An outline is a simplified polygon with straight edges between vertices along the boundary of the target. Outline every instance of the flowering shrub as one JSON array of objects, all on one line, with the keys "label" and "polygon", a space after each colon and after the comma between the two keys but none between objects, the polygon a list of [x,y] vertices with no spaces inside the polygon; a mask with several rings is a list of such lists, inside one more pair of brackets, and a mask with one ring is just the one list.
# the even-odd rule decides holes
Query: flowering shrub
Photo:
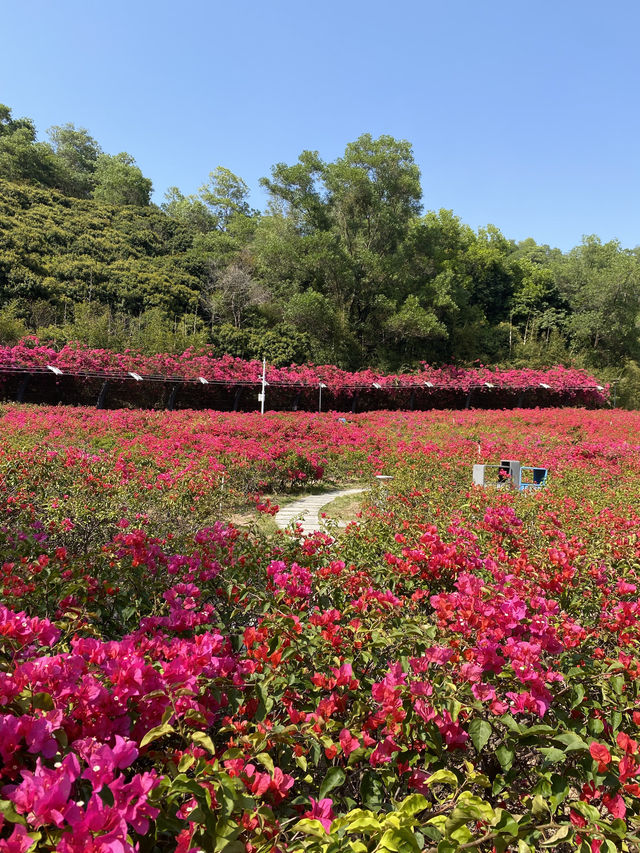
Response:
[{"label": "flowering shrub", "polygon": [[[482,366],[472,369],[453,367],[434,368],[424,363],[420,372],[408,374],[390,375],[371,370],[351,372],[329,365],[293,365],[287,368],[268,367],[266,378],[270,385],[285,385],[317,388],[321,382],[335,393],[346,389],[379,387],[388,390],[418,386],[424,388],[426,382],[438,388],[467,392],[473,387],[507,389],[521,391],[543,387],[560,393],[569,401],[579,390],[592,402],[602,404],[608,399],[608,389],[599,385],[598,381],[583,370],[558,366],[545,370],[523,369],[496,369]],[[262,363],[256,360],[248,361],[226,355],[219,357],[187,349],[182,355],[162,354],[147,357],[130,350],[121,353],[89,348],[80,344],[68,344],[59,350],[40,344],[36,338],[28,338],[13,347],[0,347],[0,370],[35,367],[44,368],[49,365],[70,373],[94,373],[124,377],[131,371],[144,375],[191,379],[206,378],[209,382],[258,384],[262,376]]]},{"label": "flowering shrub", "polygon": [[[354,416],[345,424],[333,416],[110,413],[8,406],[0,422],[0,522],[2,603],[0,612],[0,851],[89,851],[97,853],[226,851],[233,853],[371,851],[634,851],[640,847],[640,446],[638,413],[558,411],[387,413]],[[279,487],[292,486],[291,446],[308,465],[335,479],[384,471],[395,478],[369,493],[360,516],[341,533],[267,535],[237,528],[223,519],[229,489],[269,508],[263,493],[265,471]],[[536,493],[471,488],[471,464],[513,457],[550,468],[549,486]]]}]

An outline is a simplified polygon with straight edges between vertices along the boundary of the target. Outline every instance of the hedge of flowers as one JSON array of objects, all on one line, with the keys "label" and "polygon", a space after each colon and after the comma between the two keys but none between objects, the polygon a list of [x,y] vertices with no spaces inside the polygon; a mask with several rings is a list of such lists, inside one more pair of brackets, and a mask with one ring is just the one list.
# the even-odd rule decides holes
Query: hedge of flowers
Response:
[{"label": "hedge of flowers", "polygon": [[[391,375],[369,370],[349,372],[330,365],[293,365],[287,368],[268,367],[267,380],[272,385],[297,385],[317,388],[321,381],[333,392],[356,387],[372,388],[374,383],[384,389],[407,388],[413,386],[425,387],[426,382],[438,388],[467,392],[474,387],[492,387],[519,391],[545,387],[570,397],[578,391],[589,392],[594,402],[604,403],[608,398],[608,387],[601,386],[596,379],[585,371],[558,366],[545,370],[502,370],[480,366],[473,369],[452,367],[434,368],[424,363],[420,372]],[[74,343],[57,350],[42,344],[35,338],[28,338],[13,347],[0,347],[0,369],[46,368],[47,364],[72,373],[92,373],[125,376],[132,371],[142,375],[196,379],[203,377],[210,382],[233,383],[259,383],[262,375],[262,362],[248,361],[226,355],[220,357],[188,350],[181,355],[163,354],[147,356],[128,350],[122,353],[90,348]]]},{"label": "hedge of flowers", "polygon": [[[0,421],[0,585],[0,851],[109,851],[227,851],[233,853],[368,851],[632,851],[640,849],[640,439],[640,413],[574,411],[375,413],[341,421],[335,417],[122,413],[5,406]],[[370,491],[359,518],[346,528],[303,538],[295,531],[271,535],[225,522],[227,490],[243,491],[267,513],[265,469],[278,489],[296,489],[299,477],[343,479],[383,472],[395,477]],[[502,457],[551,468],[548,488],[534,493],[471,488],[471,464]],[[260,470],[251,477],[234,463],[242,457]],[[299,460],[268,450],[296,446]]]}]

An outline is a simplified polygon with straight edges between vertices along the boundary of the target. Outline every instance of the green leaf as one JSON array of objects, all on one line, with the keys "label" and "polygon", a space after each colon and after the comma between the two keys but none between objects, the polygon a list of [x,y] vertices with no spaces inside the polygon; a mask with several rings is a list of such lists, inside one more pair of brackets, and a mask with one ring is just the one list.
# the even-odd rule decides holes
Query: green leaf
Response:
[{"label": "green leaf", "polygon": [[544,756],[545,760],[549,763],[557,763],[565,760],[566,756],[564,751],[555,747],[547,747],[545,748],[538,748],[538,752]]},{"label": "green leaf", "polygon": [[600,814],[597,808],[581,801],[577,801],[570,804],[573,809],[581,814],[591,822],[598,822],[600,819]]},{"label": "green leaf", "polygon": [[235,759],[244,755],[244,751],[239,748],[230,748],[223,753],[222,757],[222,761]]},{"label": "green leaf", "polygon": [[108,785],[103,785],[101,789],[98,794],[100,798],[105,804],[109,808],[113,807],[114,803],[114,795]]},{"label": "green leaf", "polygon": [[211,754],[215,755],[216,750],[214,745],[210,737],[203,732],[196,731],[196,732],[191,733],[190,737],[193,742],[208,750]]},{"label": "green leaf", "polygon": [[491,821],[494,816],[494,811],[490,804],[478,797],[467,792],[463,792],[458,799],[456,806],[447,821],[445,827],[448,835],[464,824],[471,820],[486,821]]},{"label": "green leaf", "polygon": [[627,828],[626,821],[620,818],[616,818],[611,822],[610,827],[611,831],[619,837],[619,838],[624,839],[627,834]]},{"label": "green leaf", "polygon": [[346,778],[345,772],[341,767],[334,766],[334,767],[329,768],[320,788],[318,798],[321,801],[331,791],[341,786],[344,782]]},{"label": "green leaf", "polygon": [[457,844],[464,844],[468,842],[472,839],[472,833],[468,827],[464,824],[459,827],[451,832],[450,835],[451,839],[457,842]]},{"label": "green leaf", "polygon": [[610,678],[609,682],[614,691],[618,695],[622,695],[624,683],[624,677],[619,675]]},{"label": "green leaf", "polygon": [[508,811],[501,809],[496,809],[496,814],[499,815],[498,821],[493,823],[493,827],[499,832],[513,837],[517,837],[520,830],[519,824],[515,819]]},{"label": "green leaf", "polygon": [[565,800],[569,792],[569,784],[566,778],[555,773],[551,778],[551,792],[549,796],[549,800],[552,806],[554,811],[558,808],[561,803]]},{"label": "green leaf", "polygon": [[490,738],[493,730],[491,724],[487,721],[483,720],[479,718],[475,718],[469,726],[469,734],[474,746],[479,754]]},{"label": "green leaf", "polygon": [[514,750],[503,744],[496,749],[496,756],[503,770],[508,771],[512,765],[515,755]]},{"label": "green leaf", "polygon": [[553,734],[556,730],[555,728],[546,724],[535,724],[528,727],[521,726],[521,735],[523,738],[529,736],[538,736],[546,734]]},{"label": "green leaf", "polygon": [[570,706],[572,709],[576,707],[581,704],[583,700],[585,695],[585,691],[584,686],[578,683],[573,686],[574,698]]},{"label": "green leaf", "polygon": [[295,825],[294,830],[305,834],[320,838],[326,838],[327,834],[321,822],[315,819],[300,819]]},{"label": "green leaf", "polygon": [[565,824],[558,829],[555,833],[547,839],[539,843],[543,847],[550,847],[555,846],[566,840],[573,832],[572,828],[569,824]]},{"label": "green leaf", "polygon": [[533,799],[531,808],[533,816],[537,818],[547,817],[549,813],[549,809],[548,805],[542,796],[536,794]]},{"label": "green leaf", "polygon": [[566,746],[565,752],[584,750],[588,750],[589,746],[576,732],[566,731],[554,736],[554,740],[561,742]]},{"label": "green leaf", "polygon": [[266,686],[262,683],[256,684],[256,689],[259,699],[259,704],[256,711],[255,720],[262,721],[272,708],[274,703],[273,697],[268,696]]},{"label": "green leaf", "polygon": [[273,776],[274,770],[274,764],[269,754],[265,752],[261,752],[255,757]]},{"label": "green leaf", "polygon": [[215,853],[246,853],[246,845],[242,842],[235,839],[223,839],[216,839]]},{"label": "green leaf", "polygon": [[31,698],[31,704],[33,708],[49,711],[54,709],[54,703],[50,694],[46,692],[35,693]]},{"label": "green leaf", "polygon": [[184,754],[181,758],[178,765],[178,771],[181,773],[186,772],[195,762],[195,756],[191,754]]},{"label": "green leaf", "polygon": [[426,784],[430,787],[437,784],[442,784],[457,787],[459,783],[457,778],[452,771],[444,769],[440,769],[429,776],[426,782]]},{"label": "green leaf", "polygon": [[508,714],[504,714],[499,718],[501,722],[505,725],[507,729],[514,733],[520,734],[523,729],[522,728],[513,717],[512,715]]},{"label": "green leaf", "polygon": [[355,809],[346,815],[347,824],[349,831],[370,832],[375,832],[381,829],[382,825],[373,812],[361,809]]},{"label": "green leaf", "polygon": [[11,823],[19,823],[26,826],[27,822],[26,818],[16,812],[13,802],[9,800],[0,800],[0,813],[5,819]]},{"label": "green leaf", "polygon": [[588,729],[590,733],[595,736],[601,733],[604,729],[604,725],[603,721],[597,718],[591,718],[588,723]]},{"label": "green leaf", "polygon": [[374,810],[380,807],[385,799],[385,792],[384,785],[379,775],[371,771],[365,771],[360,787],[360,791],[363,803],[366,807]]},{"label": "green leaf", "polygon": [[405,798],[400,805],[399,811],[409,815],[413,815],[428,808],[429,806],[429,801],[421,794],[416,793]]},{"label": "green leaf", "polygon": [[140,746],[141,748],[154,741],[160,738],[175,732],[175,729],[169,723],[164,723],[151,729],[145,734],[140,742]]},{"label": "green leaf", "polygon": [[421,849],[414,834],[407,829],[393,828],[385,831],[376,849],[381,851],[386,850],[395,853],[421,853]]}]

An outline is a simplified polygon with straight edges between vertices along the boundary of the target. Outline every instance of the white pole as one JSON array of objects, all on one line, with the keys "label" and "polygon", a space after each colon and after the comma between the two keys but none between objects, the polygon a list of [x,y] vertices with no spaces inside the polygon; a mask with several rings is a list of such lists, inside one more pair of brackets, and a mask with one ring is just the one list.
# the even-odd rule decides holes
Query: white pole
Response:
[{"label": "white pole", "polygon": [[325,383],[321,382],[319,382],[319,405],[318,410],[320,414],[322,410],[322,389],[327,387]]},{"label": "white pole", "polygon": [[265,401],[266,374],[266,358],[263,358],[262,388],[262,391],[260,396],[261,406],[261,415],[264,415]]}]

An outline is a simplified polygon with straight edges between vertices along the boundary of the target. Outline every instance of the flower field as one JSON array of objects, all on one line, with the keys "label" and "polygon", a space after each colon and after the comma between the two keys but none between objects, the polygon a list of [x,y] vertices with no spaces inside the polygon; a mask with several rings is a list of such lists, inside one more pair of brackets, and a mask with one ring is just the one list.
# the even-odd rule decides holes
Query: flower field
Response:
[{"label": "flower field", "polygon": [[[0,410],[0,775],[0,851],[82,853],[224,851],[228,853],[422,851],[640,851],[640,412],[565,410],[378,412],[343,417],[305,413],[260,415],[207,412],[125,412],[8,405]],[[275,534],[259,523],[231,524],[238,513],[273,514],[279,502],[311,486],[370,482],[380,473],[394,476],[365,495],[361,514],[347,528],[302,539],[293,531]],[[471,487],[471,466],[512,458],[550,469],[548,487],[535,493]]]}]

